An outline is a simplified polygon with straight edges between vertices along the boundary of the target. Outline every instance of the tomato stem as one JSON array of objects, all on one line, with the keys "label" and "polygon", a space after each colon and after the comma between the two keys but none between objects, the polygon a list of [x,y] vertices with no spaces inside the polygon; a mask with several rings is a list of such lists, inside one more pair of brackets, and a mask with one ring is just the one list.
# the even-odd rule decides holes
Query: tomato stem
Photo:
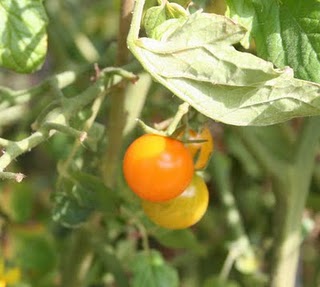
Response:
[{"label": "tomato stem", "polygon": [[184,103],[180,105],[176,114],[170,121],[169,125],[166,130],[163,131],[158,129],[153,128],[145,124],[142,120],[138,119],[137,118],[137,122],[144,131],[145,133],[154,134],[171,137],[174,135],[178,125],[180,124],[181,120],[186,113],[188,112],[189,105],[188,103]]},{"label": "tomato stem", "polygon": [[294,160],[290,163],[286,169],[275,178],[274,183],[275,194],[277,198],[276,214],[275,218],[276,222],[274,256],[271,273],[271,287],[294,286],[296,278],[300,247],[303,240],[301,229],[303,212],[305,207],[306,198],[308,194],[317,151],[320,134],[319,126],[320,124],[320,117],[306,118],[298,138],[294,147]]},{"label": "tomato stem", "polygon": [[[107,123],[106,124],[108,132],[108,142],[107,149],[103,157],[102,166],[102,172],[105,184],[110,187],[114,187],[116,180],[115,174],[119,164],[121,155],[123,132],[126,124],[125,101],[125,91],[127,86],[127,82],[120,84],[110,96],[110,108]],[[129,51],[127,47],[127,36],[129,31],[131,19],[131,14],[134,4],[134,0],[121,0],[121,10],[119,22],[118,43],[116,65],[120,66],[127,63],[129,54]]]},{"label": "tomato stem", "polygon": [[145,133],[150,134],[155,134],[163,136],[167,136],[167,133],[165,131],[161,131],[151,127],[144,123],[142,120],[138,119],[137,120],[138,125],[139,125],[142,129]]},{"label": "tomato stem", "polygon": [[185,102],[186,103],[180,104],[178,110],[172,121],[169,126],[167,130],[167,134],[170,136],[174,133],[177,128],[177,127],[181,121],[184,115],[187,114],[187,113],[189,109],[189,104]]},{"label": "tomato stem", "polygon": [[270,283],[270,287],[294,286],[296,277],[300,246],[303,239],[301,231],[302,216],[305,206],[306,198],[308,194],[320,135],[319,124],[320,126],[320,117],[306,118],[299,134],[297,136],[293,146],[288,146],[291,150],[289,159],[280,158],[270,149],[258,139],[253,130],[249,128],[236,128],[235,130],[240,137],[242,141],[258,162],[266,174],[270,175],[274,195],[276,199],[275,214],[274,218],[275,222],[273,252],[273,258],[270,265],[271,269]]}]

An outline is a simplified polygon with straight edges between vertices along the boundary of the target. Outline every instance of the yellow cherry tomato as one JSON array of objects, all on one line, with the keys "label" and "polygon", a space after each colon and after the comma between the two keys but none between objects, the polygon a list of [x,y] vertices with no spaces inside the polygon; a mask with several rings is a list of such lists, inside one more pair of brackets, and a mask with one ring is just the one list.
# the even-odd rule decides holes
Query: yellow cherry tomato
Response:
[{"label": "yellow cherry tomato", "polygon": [[168,229],[182,229],[187,228],[195,224],[202,218],[206,211],[208,206],[209,196],[208,190],[203,178],[196,174],[195,174],[190,184],[181,195],[173,199],[162,202],[152,202],[144,200],[142,202],[142,206],[145,213],[154,223]]}]

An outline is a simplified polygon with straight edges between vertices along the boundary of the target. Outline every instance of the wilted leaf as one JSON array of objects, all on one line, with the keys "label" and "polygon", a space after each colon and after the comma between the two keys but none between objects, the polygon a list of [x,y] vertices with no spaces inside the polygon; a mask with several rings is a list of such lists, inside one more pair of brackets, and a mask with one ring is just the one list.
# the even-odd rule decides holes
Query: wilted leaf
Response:
[{"label": "wilted leaf", "polygon": [[251,54],[237,51],[232,45],[238,43],[245,34],[245,29],[225,17],[213,14],[196,13],[189,16],[182,25],[178,25],[176,29],[160,41],[148,38],[139,38],[134,43],[129,42],[129,47],[147,71],[159,82],[170,90],[177,96],[188,103],[201,113],[215,120],[234,125],[269,125],[288,120],[294,117],[316,115],[320,115],[320,85],[313,83],[294,79],[291,68],[274,69],[273,64]]},{"label": "wilted leaf", "polygon": [[35,71],[41,66],[44,61],[47,49],[47,36],[46,31],[47,19],[42,2],[39,0],[1,0],[0,3],[0,65],[18,72],[26,73]]}]

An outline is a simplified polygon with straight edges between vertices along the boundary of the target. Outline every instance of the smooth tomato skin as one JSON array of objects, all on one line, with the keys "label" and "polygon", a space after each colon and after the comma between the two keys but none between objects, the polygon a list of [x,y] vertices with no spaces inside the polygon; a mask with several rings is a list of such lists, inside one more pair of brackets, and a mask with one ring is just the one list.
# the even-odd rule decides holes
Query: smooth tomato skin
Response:
[{"label": "smooth tomato skin", "polygon": [[151,134],[146,134],[135,140],[128,148],[124,156],[123,167],[124,176],[130,188],[141,198],[147,200],[156,202],[169,200],[181,194],[191,181],[193,176],[194,170],[193,159],[188,149],[178,140],[167,137]]},{"label": "smooth tomato skin", "polygon": [[142,206],[145,213],[151,221],[160,226],[169,229],[182,229],[187,228],[195,224],[202,218],[206,211],[208,206],[209,196],[208,190],[203,178],[196,174],[195,174],[190,184],[182,194],[175,198],[164,202],[156,202],[142,201]]},{"label": "smooth tomato skin", "polygon": [[210,158],[214,148],[214,144],[212,136],[210,131],[208,127],[206,126],[199,132],[197,132],[193,130],[189,130],[188,139],[189,141],[196,140],[205,140],[205,142],[199,143],[187,143],[185,144],[188,149],[195,160],[194,166],[196,170],[200,170],[205,168]]}]

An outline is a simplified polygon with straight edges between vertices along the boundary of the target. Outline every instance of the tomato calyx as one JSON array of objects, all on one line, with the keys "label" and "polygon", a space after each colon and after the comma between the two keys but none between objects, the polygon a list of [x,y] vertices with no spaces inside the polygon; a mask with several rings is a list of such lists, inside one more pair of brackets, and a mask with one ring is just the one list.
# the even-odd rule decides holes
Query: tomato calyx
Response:
[{"label": "tomato calyx", "polygon": [[189,104],[185,102],[179,106],[178,110],[175,116],[161,124],[156,125],[156,128],[151,127],[144,123],[142,120],[138,119],[137,120],[138,123],[145,133],[152,134],[154,134],[164,136],[175,138],[175,135],[181,120],[188,112],[189,108]]},{"label": "tomato calyx", "polygon": [[178,138],[182,140],[185,145],[189,150],[194,160],[195,170],[201,170],[205,169],[210,159],[213,152],[214,146],[213,138],[210,131],[209,127],[206,125],[198,132],[192,129],[186,130],[181,133]]}]

